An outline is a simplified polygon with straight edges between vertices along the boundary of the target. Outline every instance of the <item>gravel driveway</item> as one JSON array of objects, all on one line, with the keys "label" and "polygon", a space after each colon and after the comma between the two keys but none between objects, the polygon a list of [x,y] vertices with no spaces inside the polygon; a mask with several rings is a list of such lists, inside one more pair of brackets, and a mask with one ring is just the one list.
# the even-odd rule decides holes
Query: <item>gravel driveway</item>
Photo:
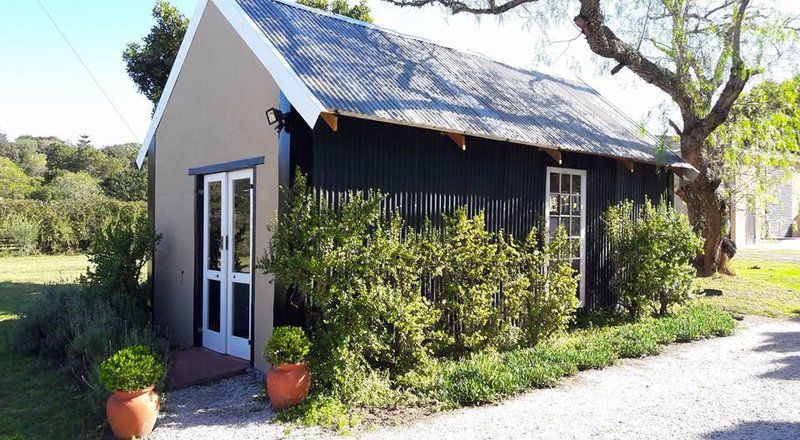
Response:
[{"label": "gravel driveway", "polygon": [[[732,337],[668,347],[661,356],[625,361],[600,371],[588,371],[567,379],[558,388],[534,391],[495,405],[464,409],[431,416],[408,425],[356,433],[354,438],[375,439],[530,439],[534,438],[581,439],[800,439],[800,321],[779,321],[748,317]],[[210,385],[183,390],[171,394],[153,439],[226,439],[317,438],[332,436],[315,429],[285,429],[282,425],[266,423],[273,415],[257,397],[260,387],[245,376]]]}]

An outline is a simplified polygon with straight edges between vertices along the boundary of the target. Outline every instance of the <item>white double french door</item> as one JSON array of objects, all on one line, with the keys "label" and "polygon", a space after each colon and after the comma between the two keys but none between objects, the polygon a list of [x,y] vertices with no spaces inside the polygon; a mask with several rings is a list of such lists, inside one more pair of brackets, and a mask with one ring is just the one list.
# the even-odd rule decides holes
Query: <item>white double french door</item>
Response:
[{"label": "white double french door", "polygon": [[203,346],[211,350],[249,360],[250,356],[252,291],[252,214],[253,210],[252,169],[204,175],[203,268]]}]

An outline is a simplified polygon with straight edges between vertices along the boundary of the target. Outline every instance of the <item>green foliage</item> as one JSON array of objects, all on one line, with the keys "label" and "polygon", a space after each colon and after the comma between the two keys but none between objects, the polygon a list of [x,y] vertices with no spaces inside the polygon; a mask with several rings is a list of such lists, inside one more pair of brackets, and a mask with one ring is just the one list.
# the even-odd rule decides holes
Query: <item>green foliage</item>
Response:
[{"label": "green foliage", "polygon": [[97,388],[96,367],[115,351],[127,345],[146,345],[159,353],[167,353],[168,342],[158,337],[148,326],[132,321],[125,312],[115,309],[101,292],[74,285],[70,286],[52,286],[19,311],[20,319],[12,321],[8,340],[10,348],[19,353],[34,354],[64,362],[79,384],[88,390]]},{"label": "green foliage", "polygon": [[298,174],[293,188],[287,194],[288,204],[273,226],[273,238],[260,266],[268,273],[273,273],[289,286],[311,300],[312,331],[311,336],[314,346],[311,356],[314,379],[322,389],[332,390],[339,396],[352,396],[359,388],[358,383],[367,376],[370,368],[385,367],[392,371],[403,371],[428,357],[430,336],[436,334],[432,327],[436,319],[435,312],[421,294],[421,269],[412,234],[404,235],[404,227],[398,216],[387,221],[382,217],[380,207],[381,197],[375,194],[351,194],[339,209],[333,209],[321,201],[307,188],[305,178]]},{"label": "green foliage", "polygon": [[34,220],[28,218],[16,212],[10,212],[0,216],[0,243],[7,244],[14,248],[13,253],[20,255],[29,255],[35,253],[37,249],[37,241],[40,231],[40,224]]},{"label": "green foliage", "polygon": [[147,190],[148,182],[147,173],[145,169],[140,170],[133,167],[124,168],[110,175],[101,182],[101,187],[106,195],[115,199],[126,201],[145,201],[147,198]]},{"label": "green foliage", "polygon": [[154,105],[158,103],[188,26],[189,20],[174,6],[164,0],[157,0],[151,14],[157,22],[141,42],[129,43],[123,53],[123,59],[126,64],[127,72],[138,88]]},{"label": "green foliage", "polygon": [[151,229],[147,213],[135,206],[128,206],[106,219],[102,227],[93,234],[87,253],[93,266],[88,269],[84,282],[110,295],[109,299],[123,304],[122,309],[131,311],[146,310],[147,294],[139,287],[143,267],[152,257],[161,236]]},{"label": "green foliage", "polygon": [[51,200],[86,201],[96,198],[102,194],[101,188],[97,179],[84,172],[59,171],[50,182],[44,185],[32,195],[32,198],[46,201]]},{"label": "green foliage", "polygon": [[372,19],[370,15],[370,9],[366,0],[359,0],[356,5],[350,6],[348,0],[298,0],[297,3],[303,5],[326,11],[356,19],[362,21],[371,23]]},{"label": "green foliage", "polygon": [[791,175],[800,154],[800,75],[782,82],[764,81],[740,98],[733,107],[727,122],[713,134],[709,148],[724,163],[720,176],[730,199],[745,201],[750,209],[763,208],[771,201],[777,185],[784,182]]},{"label": "green foliage", "polygon": [[506,352],[486,351],[474,353],[464,359],[435,361],[435,364],[408,375],[402,384],[410,391],[431,398],[444,408],[493,402],[503,397],[519,393],[529,389],[555,386],[561,378],[589,368],[602,368],[611,364],[618,358],[647,356],[659,353],[663,345],[676,341],[694,340],[731,334],[735,326],[735,320],[727,313],[715,307],[694,304],[680,309],[672,316],[615,326],[577,330],[561,338],[546,341],[533,348],[523,348]]},{"label": "green foliage", "polygon": [[[470,219],[463,208],[444,220],[444,231],[435,230],[429,222],[419,233],[407,227],[399,216],[382,213],[382,195],[349,193],[335,209],[308,188],[305,177],[298,173],[293,188],[287,191],[287,204],[271,227],[272,240],[259,266],[268,273],[272,273],[301,298],[307,298],[312,348],[310,359],[316,387],[346,402],[374,401],[362,391],[369,388],[385,402],[407,399],[386,385],[429,363],[432,354],[464,354],[483,348],[507,349],[523,344],[533,345],[562,330],[570,320],[577,304],[577,279],[566,258],[566,239],[563,229],[549,241],[541,244],[533,231],[520,246],[502,234],[487,233],[482,214]],[[441,285],[433,301],[423,295],[422,282]]]},{"label": "green foliage", "polygon": [[[103,197],[87,200],[53,200],[46,202],[35,200],[0,200],[0,223],[14,222],[26,231],[38,230],[33,251],[51,254],[84,251],[88,248],[91,238],[107,223],[109,218],[116,217],[121,210],[134,210],[144,215],[145,207],[144,203],[126,203]],[[9,236],[1,232],[0,236]]]},{"label": "green foliage", "polygon": [[281,326],[275,328],[269,341],[264,348],[264,357],[267,362],[274,366],[285,364],[295,364],[305,360],[311,348],[311,342],[301,328],[292,326]]},{"label": "green foliage", "polygon": [[701,250],[701,242],[692,230],[685,216],[679,215],[662,200],[656,207],[646,200],[642,212],[637,215],[632,202],[627,201],[608,209],[602,218],[611,248],[611,259],[614,269],[612,285],[619,298],[619,304],[633,320],[652,314],[666,315],[674,305],[686,303],[695,290],[695,270],[690,263]]},{"label": "green foliage", "polygon": [[17,165],[12,160],[5,157],[0,157],[0,199],[25,199],[34,189],[34,183],[30,177],[25,174],[24,170]]},{"label": "green foliage", "polygon": [[142,345],[137,345],[119,350],[101,364],[100,369],[99,382],[109,391],[134,391],[144,389],[157,384],[164,375],[165,371],[163,363],[151,349]]},{"label": "green foliage", "polygon": [[360,423],[360,419],[350,414],[347,407],[337,399],[326,394],[314,393],[300,404],[296,406],[283,411],[278,414],[279,420],[288,421],[307,426],[320,426],[325,428],[334,430],[342,434],[347,434],[350,428]]},{"label": "green foliage", "polygon": [[501,310],[494,306],[494,297],[503,279],[504,255],[500,246],[493,242],[493,236],[486,229],[483,212],[472,218],[467,217],[466,208],[458,208],[453,215],[444,217],[444,231],[441,252],[441,275],[442,282],[440,298],[435,304],[442,312],[442,320],[455,322],[459,328],[450,344],[456,352],[461,353],[485,347],[493,343],[500,335],[495,330],[502,319]]}]

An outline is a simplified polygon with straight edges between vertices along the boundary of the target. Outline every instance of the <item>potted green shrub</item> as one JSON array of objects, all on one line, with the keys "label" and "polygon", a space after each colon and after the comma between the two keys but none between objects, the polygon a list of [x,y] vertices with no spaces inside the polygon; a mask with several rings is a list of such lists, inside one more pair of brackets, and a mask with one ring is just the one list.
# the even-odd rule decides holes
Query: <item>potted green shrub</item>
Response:
[{"label": "potted green shrub", "polygon": [[119,439],[139,438],[151,433],[155,424],[160,406],[159,397],[154,391],[155,385],[164,377],[165,369],[162,360],[148,347],[140,345],[120,349],[100,365],[99,381],[107,390],[113,393],[109,398],[106,406],[108,420],[115,437]]},{"label": "potted green shrub", "polygon": [[311,343],[301,328],[290,326],[283,326],[274,328],[272,337],[264,348],[264,358],[271,366],[266,376],[267,391],[272,407],[276,409],[282,409],[297,405],[305,399],[309,391],[311,376],[306,358],[311,347]]}]

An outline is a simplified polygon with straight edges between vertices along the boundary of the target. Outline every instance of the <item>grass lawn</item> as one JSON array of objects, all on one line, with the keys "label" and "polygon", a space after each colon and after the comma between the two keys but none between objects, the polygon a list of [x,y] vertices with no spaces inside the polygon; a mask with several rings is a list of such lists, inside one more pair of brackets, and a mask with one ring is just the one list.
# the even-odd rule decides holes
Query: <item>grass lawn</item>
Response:
[{"label": "grass lawn", "polygon": [[760,315],[774,317],[800,317],[800,251],[780,251],[776,252],[760,251],[745,251],[735,257],[731,262],[731,266],[736,276],[717,275],[700,281],[704,288],[721,289],[723,296],[702,298],[706,302],[719,305],[725,309],[735,313]]},{"label": "grass lawn", "polygon": [[87,405],[75,392],[72,379],[62,370],[43,359],[16,354],[9,351],[5,343],[8,328],[20,306],[38,294],[48,284],[74,282],[78,276],[84,273],[88,264],[86,256],[68,256],[0,257],[0,438],[7,436],[28,439],[60,439],[85,438],[97,435],[92,426],[87,426],[86,417],[90,410]]}]

